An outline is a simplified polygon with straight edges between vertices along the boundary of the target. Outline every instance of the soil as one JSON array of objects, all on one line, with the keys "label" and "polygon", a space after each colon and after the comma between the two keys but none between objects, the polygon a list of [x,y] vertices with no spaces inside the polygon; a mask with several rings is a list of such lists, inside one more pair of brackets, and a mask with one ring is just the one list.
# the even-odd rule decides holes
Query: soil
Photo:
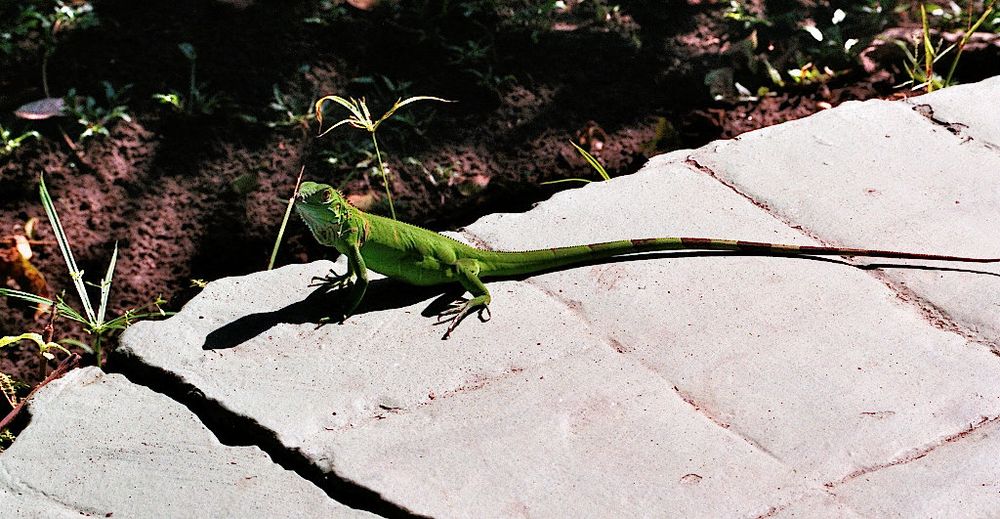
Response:
[{"label": "soil", "polygon": [[[714,102],[705,85],[705,74],[730,62],[734,44],[721,14],[728,2],[679,2],[672,22],[650,21],[622,10],[597,21],[590,15],[568,13],[541,29],[509,23],[509,28],[492,32],[485,58],[451,49],[441,43],[478,37],[481,26],[452,24],[450,31],[378,9],[365,10],[337,2],[180,0],[156,3],[110,0],[94,2],[101,24],[66,35],[49,62],[50,91],[59,96],[71,89],[101,100],[101,80],[119,87],[130,84],[129,121],[114,122],[107,137],[70,143],[81,128],[65,117],[27,124],[8,115],[21,104],[44,97],[39,78],[40,50],[27,48],[27,57],[4,63],[0,83],[0,122],[5,127],[37,129],[42,135],[0,160],[0,235],[12,233],[29,218],[39,217],[39,240],[54,239],[38,199],[38,177],[44,174],[79,264],[90,281],[98,282],[117,242],[119,253],[110,306],[114,314],[164,296],[175,310],[197,292],[197,282],[264,269],[297,174],[304,166],[306,178],[340,185],[361,207],[384,212],[385,192],[363,149],[367,135],[345,126],[319,138],[315,121],[272,128],[263,123],[281,116],[269,107],[275,85],[306,113],[311,102],[324,94],[364,96],[377,114],[399,97],[434,94],[457,103],[422,102],[404,108],[379,130],[380,145],[388,157],[398,218],[435,229],[453,229],[495,211],[522,211],[570,184],[541,185],[543,181],[574,177],[597,178],[569,143],[574,141],[592,152],[614,177],[634,172],[653,154],[690,147],[814,113],[847,100],[897,95],[902,59],[888,47],[872,54],[876,64],[817,85],[793,88],[745,102]],[[222,104],[213,114],[180,114],[152,99],[152,94],[188,88],[189,65],[176,45],[189,41],[197,51],[197,77],[205,92],[219,94]],[[334,257],[334,252],[314,244],[298,221],[291,221],[277,265]],[[56,245],[39,244],[32,259],[54,291],[77,303]],[[42,330],[29,307],[0,300],[0,336]],[[26,347],[4,351],[0,370],[30,383],[38,381],[38,357]],[[970,81],[996,73],[995,46],[970,54],[969,63],[994,63],[993,70],[978,66],[961,78]],[[56,337],[88,338],[62,320],[56,323]]]}]

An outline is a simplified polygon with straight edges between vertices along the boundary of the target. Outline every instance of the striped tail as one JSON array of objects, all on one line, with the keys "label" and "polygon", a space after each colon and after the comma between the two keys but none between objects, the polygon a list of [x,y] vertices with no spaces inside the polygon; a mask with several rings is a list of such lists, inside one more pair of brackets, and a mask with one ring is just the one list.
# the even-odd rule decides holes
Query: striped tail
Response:
[{"label": "striped tail", "polygon": [[482,259],[484,266],[482,276],[505,276],[525,274],[624,255],[649,252],[680,250],[713,250],[743,252],[751,254],[777,256],[811,255],[816,256],[846,256],[984,263],[1000,262],[1000,258],[980,258],[871,249],[849,248],[781,244],[736,240],[725,240],[705,238],[671,237],[624,240],[555,248],[513,252],[487,252]]}]

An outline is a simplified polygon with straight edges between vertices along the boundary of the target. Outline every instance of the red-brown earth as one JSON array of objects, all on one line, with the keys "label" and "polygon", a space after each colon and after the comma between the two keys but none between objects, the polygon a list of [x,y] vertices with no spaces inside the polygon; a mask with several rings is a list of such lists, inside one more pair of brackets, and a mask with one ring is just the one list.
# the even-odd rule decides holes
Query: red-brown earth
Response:
[{"label": "red-brown earth", "polygon": [[[377,211],[385,209],[381,180],[371,173],[364,154],[345,151],[364,144],[366,136],[346,126],[318,139],[316,122],[272,128],[261,123],[281,116],[269,108],[274,84],[306,110],[312,101],[324,94],[364,95],[378,114],[398,96],[433,95],[455,100],[452,104],[425,102],[402,109],[408,120],[390,120],[380,131],[381,146],[389,158],[399,218],[436,229],[456,228],[492,211],[519,211],[573,184],[540,185],[544,180],[597,176],[569,145],[574,140],[590,150],[614,177],[633,172],[654,154],[704,143],[810,114],[848,100],[897,95],[902,61],[898,52],[873,53],[875,68],[846,73],[825,83],[787,89],[751,102],[714,102],[703,81],[708,71],[730,63],[735,40],[721,14],[728,3],[706,2],[676,5],[676,16],[655,31],[645,30],[625,9],[596,22],[590,14],[567,12],[542,29],[509,24],[510,29],[485,31],[476,24],[447,31],[379,9],[365,11],[335,2],[325,11],[315,2],[179,0],[172,2],[94,1],[101,25],[65,36],[49,63],[50,91],[61,96],[71,88],[102,101],[100,81],[130,88],[132,121],[112,124],[109,136],[69,144],[60,131],[74,138],[81,128],[66,118],[28,124],[9,116],[20,104],[44,97],[39,79],[40,51],[28,45],[22,58],[8,60],[0,77],[0,125],[38,130],[43,135],[0,160],[0,235],[13,232],[30,217],[40,217],[39,239],[53,239],[38,197],[38,176],[44,174],[79,263],[89,281],[98,282],[117,242],[119,254],[110,307],[115,314],[163,295],[174,310],[197,291],[192,282],[264,269],[298,170],[304,166],[307,178],[341,185],[358,204]],[[189,41],[198,52],[197,73],[207,92],[223,95],[227,105],[210,115],[180,115],[152,100],[153,93],[187,89],[188,65],[176,45]],[[279,265],[334,256],[335,252],[315,245],[298,221],[292,221],[278,259]],[[34,262],[57,294],[63,290],[69,303],[78,303],[56,246],[36,245]],[[26,306],[0,300],[0,336],[42,329]],[[37,357],[28,347],[3,351],[0,370],[31,383],[37,381]],[[971,81],[996,73],[995,46],[967,56],[962,80]],[[470,57],[441,42],[472,41],[488,34],[486,57]],[[56,338],[81,337],[79,327],[56,323]],[[324,13],[329,20],[321,25],[303,21]]]}]

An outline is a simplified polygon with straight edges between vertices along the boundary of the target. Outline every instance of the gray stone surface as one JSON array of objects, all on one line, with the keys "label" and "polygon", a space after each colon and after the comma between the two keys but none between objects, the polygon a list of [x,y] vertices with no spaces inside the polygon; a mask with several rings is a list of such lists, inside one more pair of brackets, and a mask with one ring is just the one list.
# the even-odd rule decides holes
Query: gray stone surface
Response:
[{"label": "gray stone surface", "polygon": [[901,452],[897,458],[848,477],[835,491],[843,501],[869,517],[897,518],[928,517],[996,517],[1000,512],[1000,465],[997,461],[1000,456],[1000,420],[993,418],[978,422],[961,431],[932,444]]},{"label": "gray stone surface", "polygon": [[[216,282],[171,320],[134,326],[123,338],[124,350],[137,359],[177,375],[232,412],[252,418],[325,470],[377,492],[386,500],[418,513],[444,517],[626,515],[821,517],[948,515],[944,502],[961,503],[971,511],[996,510],[995,427],[1000,415],[1000,362],[995,354],[1000,323],[1000,280],[994,267],[960,265],[981,272],[907,269],[860,270],[847,259],[764,258],[710,253],[669,253],[488,284],[494,296],[491,322],[467,319],[448,342],[425,312],[436,293],[415,293],[391,282],[380,282],[380,303],[341,324],[318,327],[309,318],[293,318],[312,291],[308,281],[333,265],[323,262]],[[1000,97],[1000,81],[994,80],[905,101],[856,103],[697,150],[658,156],[636,175],[559,194],[524,214],[491,214],[457,237],[501,249],[538,248],[633,237],[700,236],[811,244],[820,243],[972,255],[1000,256],[1000,187],[996,119],[964,107],[974,101]],[[220,330],[244,338],[218,350]]]},{"label": "gray stone surface", "polygon": [[[970,138],[979,144],[991,147],[995,150],[1000,150],[1000,103],[996,102],[996,90],[1000,88],[1000,75],[975,84],[954,86],[940,91],[931,96],[920,96],[909,100],[910,104],[917,107],[923,113],[944,125],[952,125],[952,131],[958,132],[964,140]],[[930,111],[926,110],[923,106],[929,107]]]},{"label": "gray stone surface", "polygon": [[[997,120],[977,125],[973,122],[944,127],[914,109],[920,106],[936,106],[938,116],[967,115],[970,109],[957,109],[962,98],[970,108],[1000,94],[1000,81],[993,80],[954,91],[945,90],[905,102],[870,101],[849,103],[814,116],[710,145],[691,153],[689,160],[775,217],[828,244],[947,253],[972,256],[998,256],[1000,241],[1000,149],[972,136],[981,131],[988,135],[997,130]],[[976,275],[961,272],[890,269],[873,273],[903,298],[914,302],[937,326],[960,334],[1000,353],[1000,277]],[[957,267],[1000,273],[997,265],[961,265]],[[997,107],[983,108],[983,114],[997,111]]]},{"label": "gray stone surface", "polygon": [[0,516],[7,518],[115,517],[131,518],[254,517],[371,517],[338,504],[318,488],[272,462],[267,455],[255,447],[228,447],[220,444],[188,409],[168,398],[131,383],[121,376],[105,374],[93,367],[75,370],[40,390],[30,403],[31,422],[9,449],[0,456]]},{"label": "gray stone surface", "polygon": [[[708,414],[781,460],[794,460],[794,468],[823,483],[895,455],[899,445],[923,445],[987,416],[1000,416],[1000,361],[986,349],[972,347],[960,335],[939,329],[919,309],[870,274],[838,263],[812,259],[711,256],[613,263],[533,277],[530,282],[571,305],[592,330],[601,330],[610,346],[637,358],[669,381]],[[609,209],[575,214],[555,240],[557,244],[605,240],[633,229],[639,236],[688,235],[801,242],[801,235],[705,175],[667,158],[652,161],[646,170],[617,182],[588,189],[588,202],[573,200],[583,193],[566,193],[525,214],[487,217],[468,231],[502,248],[541,246],[539,235],[524,239],[531,227],[552,228],[575,206],[606,204]],[[637,202],[635,221],[603,221],[608,211]],[[656,201],[657,194],[675,191],[677,195]],[[695,193],[699,196],[682,202],[680,193]]]}]

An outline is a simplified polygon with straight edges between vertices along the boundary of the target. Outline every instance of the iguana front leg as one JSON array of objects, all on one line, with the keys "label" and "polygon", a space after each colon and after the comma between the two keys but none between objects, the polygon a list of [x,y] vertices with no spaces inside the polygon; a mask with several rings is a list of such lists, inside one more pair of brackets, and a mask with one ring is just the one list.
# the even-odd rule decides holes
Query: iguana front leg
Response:
[{"label": "iguana front leg", "polygon": [[350,241],[347,252],[349,270],[353,270],[356,277],[348,297],[345,307],[344,318],[349,317],[360,304],[365,294],[369,282],[368,277],[368,271],[360,251],[360,247],[358,241]]},{"label": "iguana front leg", "polygon": [[337,275],[333,273],[323,278],[314,278],[339,288],[347,284],[353,275],[355,279],[351,284],[347,299],[344,304],[343,319],[349,317],[360,304],[365,294],[369,282],[368,277],[368,271],[360,251],[360,238],[356,232],[350,232],[345,237],[343,245],[343,251],[348,261],[347,272],[343,275]]},{"label": "iguana front leg", "polygon": [[477,261],[470,259],[459,259],[454,266],[456,276],[463,287],[473,295],[472,299],[439,314],[439,320],[447,316],[452,315],[447,329],[441,340],[447,340],[451,333],[466,315],[477,308],[481,308],[480,312],[485,311],[489,317],[489,310],[488,306],[491,301],[491,297],[488,290],[478,276],[480,271],[480,266]]}]

